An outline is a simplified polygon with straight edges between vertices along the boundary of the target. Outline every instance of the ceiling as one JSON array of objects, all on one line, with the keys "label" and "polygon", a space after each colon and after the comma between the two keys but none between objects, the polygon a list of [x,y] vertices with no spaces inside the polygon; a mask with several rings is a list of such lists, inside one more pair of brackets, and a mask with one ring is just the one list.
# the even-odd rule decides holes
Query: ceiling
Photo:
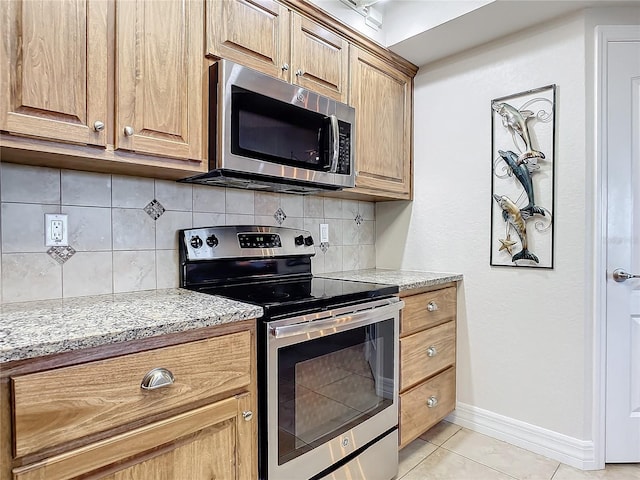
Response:
[{"label": "ceiling", "polygon": [[372,6],[382,14],[383,22],[382,29],[377,31],[359,22],[358,15],[340,0],[310,0],[334,15],[413,63],[420,66],[516,32],[523,29],[584,8],[597,7],[630,6],[638,9],[636,23],[640,23],[640,0],[376,0]]}]

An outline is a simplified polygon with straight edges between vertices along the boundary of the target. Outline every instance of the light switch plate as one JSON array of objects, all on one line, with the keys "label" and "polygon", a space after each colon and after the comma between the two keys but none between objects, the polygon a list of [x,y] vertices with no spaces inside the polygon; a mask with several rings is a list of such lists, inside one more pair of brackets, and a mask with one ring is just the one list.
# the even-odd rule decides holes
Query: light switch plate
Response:
[{"label": "light switch plate", "polygon": [[329,228],[328,224],[320,224],[320,243],[328,243],[329,241]]},{"label": "light switch plate", "polygon": [[45,214],[45,246],[68,246],[68,214]]}]

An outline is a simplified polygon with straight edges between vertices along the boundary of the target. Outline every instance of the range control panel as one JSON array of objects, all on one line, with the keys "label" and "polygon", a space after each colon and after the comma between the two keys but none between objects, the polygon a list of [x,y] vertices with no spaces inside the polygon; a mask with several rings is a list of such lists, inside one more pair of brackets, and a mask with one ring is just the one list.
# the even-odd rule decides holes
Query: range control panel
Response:
[{"label": "range control panel", "polygon": [[261,226],[216,226],[187,229],[179,231],[180,242],[187,260],[209,260],[226,258],[257,257],[271,257],[297,255],[303,255],[310,256],[315,254],[314,240],[309,231],[281,227]]}]

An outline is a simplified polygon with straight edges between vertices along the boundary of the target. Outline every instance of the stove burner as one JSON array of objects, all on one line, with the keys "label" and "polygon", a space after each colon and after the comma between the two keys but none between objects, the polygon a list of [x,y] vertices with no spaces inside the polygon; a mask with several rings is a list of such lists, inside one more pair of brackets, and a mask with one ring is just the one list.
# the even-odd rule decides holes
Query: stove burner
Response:
[{"label": "stove burner", "polygon": [[272,302],[281,301],[287,299],[291,296],[289,293],[276,291],[272,291],[262,292],[254,292],[247,294],[247,299],[249,300],[265,302]]}]

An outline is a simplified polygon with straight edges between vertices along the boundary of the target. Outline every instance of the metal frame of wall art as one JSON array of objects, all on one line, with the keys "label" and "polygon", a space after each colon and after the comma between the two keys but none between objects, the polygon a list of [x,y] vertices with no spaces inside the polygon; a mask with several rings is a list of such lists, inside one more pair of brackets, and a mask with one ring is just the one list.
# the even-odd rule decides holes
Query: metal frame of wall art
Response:
[{"label": "metal frame of wall art", "polygon": [[555,128],[556,84],[535,89],[491,100],[492,130],[492,144],[491,239],[490,266],[528,267],[552,269],[554,265],[554,210]]}]

